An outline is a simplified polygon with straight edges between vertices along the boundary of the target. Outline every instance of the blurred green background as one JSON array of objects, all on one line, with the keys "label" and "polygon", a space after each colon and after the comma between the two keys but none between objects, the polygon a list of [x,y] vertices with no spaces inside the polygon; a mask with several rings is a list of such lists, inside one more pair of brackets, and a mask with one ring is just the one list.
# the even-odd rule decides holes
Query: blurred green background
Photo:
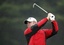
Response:
[{"label": "blurred green background", "polygon": [[[49,12],[53,13],[56,17],[56,19],[59,25],[59,29],[58,33],[54,36],[50,38],[46,41],[47,43],[47,45],[64,45],[64,34],[63,36],[64,32],[64,0],[0,0],[0,45],[27,45],[26,42],[26,41],[25,37],[23,33],[26,28],[26,26],[27,25],[23,24],[23,21],[27,18],[31,16],[36,18],[38,21],[47,16],[48,15],[37,7],[35,5],[35,8],[32,7],[34,2],[35,2]],[[51,26],[50,21],[43,27],[46,28],[50,28]]]}]

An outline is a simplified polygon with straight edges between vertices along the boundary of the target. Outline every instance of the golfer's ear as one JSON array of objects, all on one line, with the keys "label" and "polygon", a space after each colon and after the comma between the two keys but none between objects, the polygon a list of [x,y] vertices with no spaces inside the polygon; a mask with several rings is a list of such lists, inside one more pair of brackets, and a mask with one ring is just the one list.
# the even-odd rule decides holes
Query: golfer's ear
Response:
[{"label": "golfer's ear", "polygon": [[38,23],[34,21],[33,21],[34,24]]}]

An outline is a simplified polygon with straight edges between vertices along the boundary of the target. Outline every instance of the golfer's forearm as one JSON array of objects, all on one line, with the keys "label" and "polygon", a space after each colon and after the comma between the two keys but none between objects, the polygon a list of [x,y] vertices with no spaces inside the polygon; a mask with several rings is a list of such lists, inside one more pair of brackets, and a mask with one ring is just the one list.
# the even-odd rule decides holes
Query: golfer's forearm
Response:
[{"label": "golfer's forearm", "polygon": [[43,19],[37,23],[38,27],[41,27],[45,25],[48,20],[49,19],[45,18]]},{"label": "golfer's forearm", "polygon": [[53,35],[57,33],[58,31],[58,23],[55,21],[52,22],[53,30],[53,34],[52,32]]}]

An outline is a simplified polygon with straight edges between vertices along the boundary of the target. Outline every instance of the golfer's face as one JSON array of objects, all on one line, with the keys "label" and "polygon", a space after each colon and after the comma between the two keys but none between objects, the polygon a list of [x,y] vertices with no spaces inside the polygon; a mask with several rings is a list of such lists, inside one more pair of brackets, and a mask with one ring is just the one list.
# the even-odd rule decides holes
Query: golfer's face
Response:
[{"label": "golfer's face", "polygon": [[34,22],[27,22],[27,27],[31,27],[33,23]]},{"label": "golfer's face", "polygon": [[35,24],[37,23],[34,22],[27,22],[27,27],[30,27],[34,25]]}]

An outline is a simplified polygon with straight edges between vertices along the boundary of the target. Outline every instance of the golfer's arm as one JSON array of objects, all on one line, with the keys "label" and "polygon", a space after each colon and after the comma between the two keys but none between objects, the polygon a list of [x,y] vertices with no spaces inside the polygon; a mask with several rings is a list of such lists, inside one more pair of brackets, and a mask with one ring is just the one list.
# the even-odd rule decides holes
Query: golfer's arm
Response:
[{"label": "golfer's arm", "polygon": [[45,18],[43,19],[37,23],[37,24],[39,28],[45,25],[48,20],[49,19]]},{"label": "golfer's arm", "polygon": [[55,35],[58,31],[58,25],[57,21],[50,22],[52,23],[52,35]]},{"label": "golfer's arm", "polygon": [[52,24],[52,29],[48,29],[44,30],[44,31],[46,35],[46,37],[47,39],[54,35],[58,32],[58,23],[55,21],[51,22]]}]

